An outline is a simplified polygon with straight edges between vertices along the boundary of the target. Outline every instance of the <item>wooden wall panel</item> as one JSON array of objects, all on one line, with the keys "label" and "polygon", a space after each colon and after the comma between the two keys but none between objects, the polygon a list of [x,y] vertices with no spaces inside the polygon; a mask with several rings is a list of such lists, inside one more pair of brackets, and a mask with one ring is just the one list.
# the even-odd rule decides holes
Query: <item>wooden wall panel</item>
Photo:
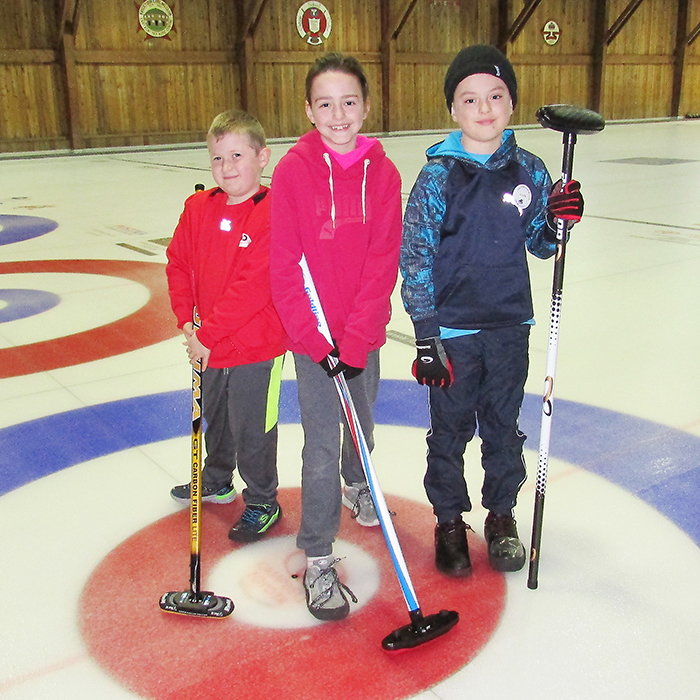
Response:
[{"label": "wooden wall panel", "polygon": [[382,132],[382,83],[381,66],[379,61],[372,62],[364,61],[364,69],[367,76],[371,91],[370,96],[371,109],[367,119],[363,128],[364,132]]},{"label": "wooden wall panel", "polygon": [[300,135],[309,129],[310,125],[304,113],[304,81],[308,66],[302,63],[285,63],[279,64],[268,63],[255,66],[258,86],[258,106],[256,113],[268,136],[285,135]]},{"label": "wooden wall panel", "polygon": [[0,4],[0,49],[42,49],[53,48],[56,39],[57,11],[58,4],[53,0],[4,0]]},{"label": "wooden wall panel", "polygon": [[309,68],[318,56],[329,51],[353,53],[361,62],[369,80],[371,108],[364,130],[368,132],[382,130],[382,80],[379,48],[381,43],[381,0],[360,0],[328,1],[324,3],[331,15],[332,23],[331,33],[321,46],[312,46],[299,35],[296,25],[296,16],[301,3],[289,0],[268,0],[254,38],[256,98],[254,111],[270,136],[297,136],[309,130],[310,126],[304,112],[305,90],[305,77]]},{"label": "wooden wall panel", "polygon": [[681,102],[681,114],[685,114],[700,115],[700,64],[695,63],[686,67],[685,86]]},{"label": "wooden wall panel", "polygon": [[[140,0],[80,0],[76,37],[69,36],[68,57],[64,59],[59,21],[64,0],[4,0],[0,5],[0,101],[0,150],[19,150],[201,141],[213,116],[224,108],[246,105],[260,117],[269,136],[297,136],[310,128],[303,109],[305,73],[318,54],[330,50],[352,53],[362,61],[370,79],[372,108],[364,130],[376,132],[454,128],[441,92],[446,68],[457,51],[467,44],[503,42],[528,0],[324,0],[334,22],[330,36],[321,47],[311,46],[296,33],[296,14],[303,0],[186,0],[173,2],[176,29],[165,39],[149,38],[137,23]],[[673,93],[678,0],[643,0],[625,26],[603,47],[602,110],[607,119],[666,117],[673,112],[700,114],[700,42],[690,35]],[[532,123],[536,108],[547,102],[566,102],[592,107],[596,97],[594,13],[598,0],[541,0],[522,29],[505,44],[519,80],[519,104],[512,123]],[[630,0],[607,0],[606,30],[630,6]],[[562,28],[559,42],[551,47],[543,41],[542,28],[552,18]],[[688,0],[687,33],[700,26],[700,0]],[[242,28],[251,8],[263,8],[242,49]],[[242,56],[246,56],[246,81],[242,81]]]},{"label": "wooden wall panel", "polygon": [[[588,56],[591,50],[593,26],[593,5],[591,0],[543,0],[534,11],[525,28],[511,46],[512,54],[516,59],[520,55],[539,55],[546,58],[570,56]],[[543,39],[543,28],[550,19],[556,21],[561,31],[559,42],[549,46]],[[525,3],[515,3],[510,17],[511,22],[518,16]]]},{"label": "wooden wall panel", "polygon": [[233,50],[236,36],[236,17],[234,0],[183,0],[169,3],[174,10],[174,28],[166,38],[153,38],[146,34],[139,24],[138,9],[141,3],[137,0],[82,0],[78,33],[76,39],[76,50],[149,51],[206,51]]},{"label": "wooden wall panel", "polygon": [[[689,31],[699,26],[700,26],[700,0],[689,0],[688,17],[688,23]],[[700,40],[696,40],[686,48],[687,54],[692,58],[700,58]]]},{"label": "wooden wall panel", "polygon": [[672,65],[636,65],[614,64],[608,66],[606,70],[605,95],[606,115],[607,119],[635,119],[669,115],[672,97],[669,88],[672,82]]},{"label": "wooden wall panel", "polygon": [[32,65],[12,64],[0,64],[0,136],[0,150],[49,150],[67,147],[67,140],[65,136],[65,119],[61,108],[64,98],[57,75],[57,66],[49,64]]},{"label": "wooden wall panel", "polygon": [[324,4],[331,16],[332,22],[331,34],[321,47],[312,46],[299,36],[296,26],[296,18],[299,7],[303,4],[303,0],[268,0],[255,35],[255,51],[296,52],[300,51],[311,54],[311,63],[316,52],[335,51],[358,53],[378,51],[381,40],[381,0],[324,0]]},{"label": "wooden wall panel", "polygon": [[434,64],[425,65],[409,64],[403,64],[398,67],[397,101],[401,106],[398,121],[397,131],[421,130],[434,128],[445,129],[452,129],[456,127],[446,106],[443,89],[445,72],[448,65]]},{"label": "wooden wall panel", "polygon": [[213,117],[220,111],[240,105],[240,89],[234,50],[237,25],[234,3],[216,0],[174,3],[174,28],[166,38],[152,38],[140,28],[135,0],[113,0],[109,2],[85,2],[76,39],[81,127],[86,146],[129,145],[169,142],[202,141]]},{"label": "wooden wall panel", "polygon": [[587,107],[587,90],[590,68],[585,65],[567,65],[565,71],[556,65],[528,65],[524,66],[516,65],[515,70],[518,81],[519,99],[512,120],[513,124],[529,124],[536,123],[535,113],[542,105],[558,103],[572,104],[583,107]]},{"label": "wooden wall panel", "polygon": [[[609,119],[624,119],[658,117],[670,115],[671,105],[671,86],[673,82],[673,60],[676,38],[676,21],[677,3],[666,0],[644,0],[619,33],[607,46],[607,62],[605,74],[604,105],[605,116]],[[609,6],[609,23],[622,14],[629,0],[611,0]]]},{"label": "wooden wall panel", "polygon": [[392,128],[397,131],[436,129],[450,129],[456,127],[446,107],[443,88],[445,73],[451,61],[460,49],[471,44],[492,42],[492,14],[485,11],[485,4],[481,2],[468,2],[464,0],[419,0],[413,10],[396,42],[396,104]]},{"label": "wooden wall panel", "polygon": [[480,34],[479,3],[460,0],[419,0],[416,5],[397,41],[397,53],[441,53],[453,55],[466,45],[473,43],[488,43],[489,36]]},{"label": "wooden wall panel", "polygon": [[65,108],[65,94],[56,62],[57,13],[55,0],[7,0],[0,4],[0,103],[0,151],[25,150],[49,150],[67,147]]},{"label": "wooden wall panel", "polygon": [[167,138],[172,142],[202,141],[214,116],[225,109],[239,106],[236,69],[234,65],[95,65],[79,66],[79,80],[81,87],[80,113],[87,146],[92,147],[162,143]]},{"label": "wooden wall panel", "polygon": [[[519,86],[519,102],[512,119],[513,124],[534,123],[536,110],[544,104],[561,102],[586,107],[590,104],[589,90],[592,66],[591,56],[593,41],[593,3],[589,0],[574,2],[563,0],[543,0],[535,10],[522,31],[508,47],[508,54],[514,65]],[[545,42],[543,32],[545,24],[552,19],[561,28],[558,43],[550,45]],[[524,4],[518,2],[517,13],[511,16],[511,23],[518,15]]]},{"label": "wooden wall panel", "polygon": [[[608,48],[608,55],[634,55],[639,56],[662,55],[667,56],[671,55],[674,49],[677,4],[676,0],[644,0],[615,39]],[[609,22],[620,15],[629,3],[629,0],[609,0]]]},{"label": "wooden wall panel", "polygon": [[[680,115],[691,114],[696,115],[700,114],[700,39],[697,39],[686,48],[686,64],[680,104]],[[700,0],[690,0],[688,15],[688,32],[700,26]]]}]

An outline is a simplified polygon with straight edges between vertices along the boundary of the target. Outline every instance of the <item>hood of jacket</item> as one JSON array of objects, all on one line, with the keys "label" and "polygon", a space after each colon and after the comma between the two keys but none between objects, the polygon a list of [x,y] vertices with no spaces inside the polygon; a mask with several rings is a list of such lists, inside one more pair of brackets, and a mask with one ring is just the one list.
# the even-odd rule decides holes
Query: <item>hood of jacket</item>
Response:
[{"label": "hood of jacket", "polygon": [[288,153],[294,154],[303,160],[310,170],[328,182],[331,202],[331,218],[334,228],[336,223],[335,190],[345,181],[357,180],[359,175],[361,179],[360,190],[357,194],[361,197],[363,222],[365,223],[367,211],[367,183],[370,170],[378,170],[378,166],[387,157],[382,144],[376,139],[371,139],[372,144],[365,154],[356,162],[346,168],[342,167],[331,154],[329,148],[323,142],[318,132],[315,129],[303,135]]}]

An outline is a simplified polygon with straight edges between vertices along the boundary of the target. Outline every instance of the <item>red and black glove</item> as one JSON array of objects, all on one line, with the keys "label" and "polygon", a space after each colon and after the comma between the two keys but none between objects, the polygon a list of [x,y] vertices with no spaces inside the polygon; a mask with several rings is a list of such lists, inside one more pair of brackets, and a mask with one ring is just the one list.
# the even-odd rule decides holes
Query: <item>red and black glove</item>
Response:
[{"label": "red and black glove", "polygon": [[416,340],[417,356],[412,365],[412,373],[419,384],[434,387],[448,388],[454,377],[450,361],[445,352],[443,345],[438,337]]},{"label": "red and black glove", "polygon": [[547,206],[547,211],[550,216],[575,223],[580,221],[583,213],[584,201],[580,191],[580,183],[575,180],[569,180],[563,188],[560,180],[554,186],[549,196]]}]

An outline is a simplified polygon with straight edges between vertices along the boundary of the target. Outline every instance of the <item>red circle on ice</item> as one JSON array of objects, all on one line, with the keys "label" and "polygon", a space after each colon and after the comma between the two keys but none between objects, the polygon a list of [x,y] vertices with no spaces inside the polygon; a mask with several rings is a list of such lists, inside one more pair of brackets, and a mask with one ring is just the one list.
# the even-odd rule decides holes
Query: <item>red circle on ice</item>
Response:
[{"label": "red circle on ice", "polygon": [[[374,598],[344,620],[301,629],[262,628],[236,621],[236,612],[224,619],[207,619],[168,614],[159,609],[159,599],[164,592],[189,589],[189,508],[171,515],[139,531],[112,551],[98,566],[84,588],[80,602],[80,628],[90,654],[109,674],[134,693],[158,700],[207,700],[272,696],[284,689],[284,696],[314,700],[361,695],[364,699],[395,700],[411,697],[447,678],[469,662],[488,641],[500,619],[505,603],[505,576],[489,569],[483,539],[469,535],[474,574],[466,579],[452,579],[438,573],[434,566],[433,539],[434,517],[427,506],[389,494],[388,506],[397,513],[393,520],[423,614],[427,616],[443,609],[459,611],[460,621],[449,633],[416,648],[399,653],[383,651],[380,643],[385,636],[410,620],[381,529],[359,527],[344,508],[339,538],[358,546],[375,559],[380,570],[380,586]],[[209,569],[238,546],[227,538],[227,531],[243,510],[242,498],[225,506],[204,505],[202,541],[203,589]],[[282,489],[279,496],[284,516],[268,537],[296,535],[300,514],[300,489]],[[299,595],[303,605],[303,588],[299,580]]]},{"label": "red circle on ice", "polygon": [[150,292],[150,300],[134,313],[111,323],[82,332],[53,339],[24,345],[0,349],[0,379],[56,369],[105,358],[132,351],[179,335],[170,306],[164,264],[118,260],[41,260],[0,263],[0,274],[49,272],[105,275],[129,279],[145,286]]}]

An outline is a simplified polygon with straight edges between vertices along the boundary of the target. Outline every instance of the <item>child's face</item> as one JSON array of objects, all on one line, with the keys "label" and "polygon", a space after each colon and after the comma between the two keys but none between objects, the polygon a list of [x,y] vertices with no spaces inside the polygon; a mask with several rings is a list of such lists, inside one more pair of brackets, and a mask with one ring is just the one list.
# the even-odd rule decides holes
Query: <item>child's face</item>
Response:
[{"label": "child's face", "polygon": [[228,196],[228,204],[236,204],[241,203],[255,194],[259,189],[262,172],[269,162],[271,151],[267,148],[262,148],[258,153],[252,145],[248,135],[230,132],[217,139],[211,136],[207,137],[207,142],[210,158],[213,177],[216,183]]},{"label": "child's face", "polygon": [[354,75],[336,71],[327,71],[315,77],[311,89],[311,102],[306,102],[305,111],[310,121],[315,124],[323,142],[330,148],[339,153],[348,153],[356,147],[357,136],[369,111],[369,102],[363,101],[361,85]]},{"label": "child's face", "polygon": [[505,82],[501,79],[489,74],[479,73],[467,76],[457,86],[451,111],[453,119],[459,126],[462,132],[462,144],[468,152],[480,154],[491,154],[501,146],[503,132],[508,124],[513,111],[511,97]]}]

